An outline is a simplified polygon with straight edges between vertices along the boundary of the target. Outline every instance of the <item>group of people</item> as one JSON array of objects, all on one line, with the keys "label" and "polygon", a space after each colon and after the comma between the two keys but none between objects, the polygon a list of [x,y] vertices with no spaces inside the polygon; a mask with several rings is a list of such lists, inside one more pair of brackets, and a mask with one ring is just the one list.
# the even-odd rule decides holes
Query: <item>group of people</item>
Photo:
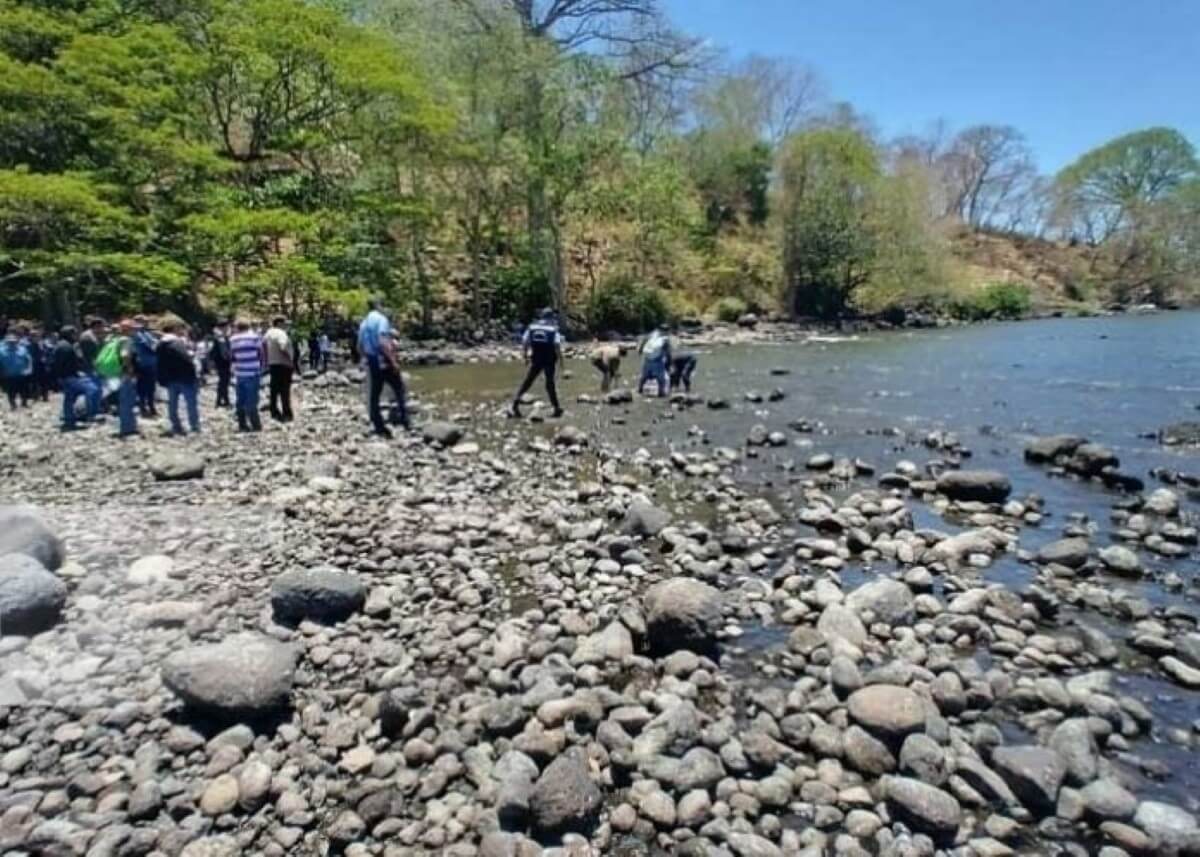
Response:
[{"label": "group of people", "polygon": [[[521,418],[520,401],[540,376],[544,377],[547,396],[556,418],[563,413],[557,394],[556,380],[557,368],[563,357],[562,348],[564,340],[557,321],[557,313],[551,308],[544,308],[537,319],[527,327],[521,339],[523,355],[528,370],[513,399],[509,409],[510,417]],[[698,358],[693,352],[674,349],[668,329],[665,325],[658,327],[639,343],[638,351],[643,361],[637,390],[640,395],[651,381],[656,382],[657,396],[665,397],[674,389],[681,387],[687,392],[691,391],[692,378],[698,364]],[[596,348],[591,355],[591,363],[601,374],[601,392],[608,393],[619,376],[621,361],[627,350],[625,345],[604,344]]]},{"label": "group of people", "polygon": [[[216,373],[216,407],[234,409],[239,431],[261,431],[260,402],[262,376],[268,376],[270,416],[283,423],[294,420],[291,389],[300,361],[300,345],[283,317],[275,317],[269,327],[244,320],[219,322],[209,336],[198,340],[184,322],[169,319],[156,332],[141,315],[109,326],[101,319],[90,319],[82,332],[69,325],[46,337],[21,326],[5,331],[0,347],[0,380],[13,410],[56,389],[62,394],[62,430],[69,431],[99,420],[106,410],[116,410],[119,438],[137,435],[139,418],[156,418],[159,387],[165,389],[170,433],[180,435],[200,432],[199,389],[207,372]],[[391,426],[410,428],[406,391],[395,332],[379,300],[372,300],[351,344],[352,360],[362,359],[368,383],[367,409],[374,433],[391,437]],[[520,401],[541,375],[543,379],[554,417],[563,415],[555,381],[563,356],[564,339],[554,309],[546,308],[524,331],[520,340],[528,370],[509,407],[510,417],[521,417]],[[698,360],[695,353],[674,349],[668,328],[660,326],[637,345],[642,363],[638,394],[652,381],[660,398],[680,387],[689,392]],[[601,374],[601,392],[609,392],[618,377],[626,346],[605,344],[593,351],[591,363]],[[329,334],[318,330],[308,337],[310,368],[327,371],[333,349]],[[386,420],[383,410],[383,390],[390,390],[393,402]]]},{"label": "group of people", "polygon": [[[102,420],[105,410],[116,410],[119,438],[137,435],[139,418],[156,418],[159,387],[166,391],[169,431],[179,435],[200,432],[199,388],[210,367],[216,373],[216,407],[231,407],[229,393],[232,382],[238,426],[242,431],[261,431],[259,404],[261,377],[267,373],[270,387],[270,414],[282,423],[292,421],[291,384],[300,357],[282,316],[274,319],[270,327],[252,327],[248,321],[218,324],[207,339],[195,339],[188,324],[168,319],[156,332],[141,315],[109,326],[101,319],[90,319],[81,333],[71,324],[44,338],[22,326],[5,331],[0,347],[0,379],[12,410],[57,389],[62,395],[61,429],[68,431]],[[186,430],[181,413],[181,403],[186,417]],[[77,405],[83,400],[82,415]]]}]

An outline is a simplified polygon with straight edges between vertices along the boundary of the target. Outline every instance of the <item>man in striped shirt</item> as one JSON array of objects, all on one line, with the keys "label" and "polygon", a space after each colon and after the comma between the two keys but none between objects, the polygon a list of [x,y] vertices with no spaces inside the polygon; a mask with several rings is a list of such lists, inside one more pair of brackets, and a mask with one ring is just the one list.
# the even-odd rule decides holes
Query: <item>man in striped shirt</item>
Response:
[{"label": "man in striped shirt", "polygon": [[259,413],[259,394],[265,358],[263,338],[252,329],[248,321],[242,319],[237,322],[235,335],[229,339],[235,385],[235,402],[239,431],[261,431],[261,421]]}]

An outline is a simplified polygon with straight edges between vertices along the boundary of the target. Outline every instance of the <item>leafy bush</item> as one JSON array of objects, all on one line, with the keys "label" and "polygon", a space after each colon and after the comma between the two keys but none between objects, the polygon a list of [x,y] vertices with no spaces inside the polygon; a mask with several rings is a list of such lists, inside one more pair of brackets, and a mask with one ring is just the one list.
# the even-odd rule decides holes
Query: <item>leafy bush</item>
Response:
[{"label": "leafy bush", "polygon": [[1027,285],[1011,283],[991,283],[968,298],[955,304],[953,311],[958,317],[970,320],[997,319],[1013,319],[1022,317],[1029,312],[1031,305],[1030,291]]},{"label": "leafy bush", "polygon": [[595,331],[616,331],[626,333],[643,332],[667,321],[671,315],[662,290],[637,284],[627,275],[617,275],[603,282],[592,295],[589,301],[587,314],[589,326]]},{"label": "leafy bush", "polygon": [[504,322],[518,321],[524,323],[534,318],[539,309],[552,303],[551,289],[545,273],[530,263],[524,263],[512,267],[497,269],[494,280],[495,286],[493,294],[493,317]]},{"label": "leafy bush", "polygon": [[719,321],[733,323],[747,313],[748,309],[746,302],[736,297],[727,297],[721,299],[714,305],[713,314]]}]

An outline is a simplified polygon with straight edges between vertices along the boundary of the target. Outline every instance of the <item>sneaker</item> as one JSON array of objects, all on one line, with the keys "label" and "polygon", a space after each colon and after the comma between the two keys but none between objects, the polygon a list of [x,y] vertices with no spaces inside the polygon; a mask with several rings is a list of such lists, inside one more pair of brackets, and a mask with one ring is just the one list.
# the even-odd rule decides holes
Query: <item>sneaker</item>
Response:
[{"label": "sneaker", "polygon": [[564,414],[564,410],[561,408],[557,408],[552,412],[552,417],[556,419],[561,418]]}]

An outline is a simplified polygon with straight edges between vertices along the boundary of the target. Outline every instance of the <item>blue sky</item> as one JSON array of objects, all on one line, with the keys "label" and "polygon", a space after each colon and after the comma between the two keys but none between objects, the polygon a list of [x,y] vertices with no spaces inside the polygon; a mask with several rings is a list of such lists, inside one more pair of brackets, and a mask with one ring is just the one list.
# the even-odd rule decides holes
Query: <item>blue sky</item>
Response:
[{"label": "blue sky", "polygon": [[664,0],[670,16],[680,28],[727,50],[732,59],[751,53],[800,59],[819,70],[835,100],[845,100],[872,117],[886,136],[922,131],[940,117],[956,128],[978,123],[1012,124],[1025,133],[1043,171],[1054,172],[1086,150],[1124,132],[1155,125],[1175,126],[1200,147],[1200,0],[737,0]]}]

